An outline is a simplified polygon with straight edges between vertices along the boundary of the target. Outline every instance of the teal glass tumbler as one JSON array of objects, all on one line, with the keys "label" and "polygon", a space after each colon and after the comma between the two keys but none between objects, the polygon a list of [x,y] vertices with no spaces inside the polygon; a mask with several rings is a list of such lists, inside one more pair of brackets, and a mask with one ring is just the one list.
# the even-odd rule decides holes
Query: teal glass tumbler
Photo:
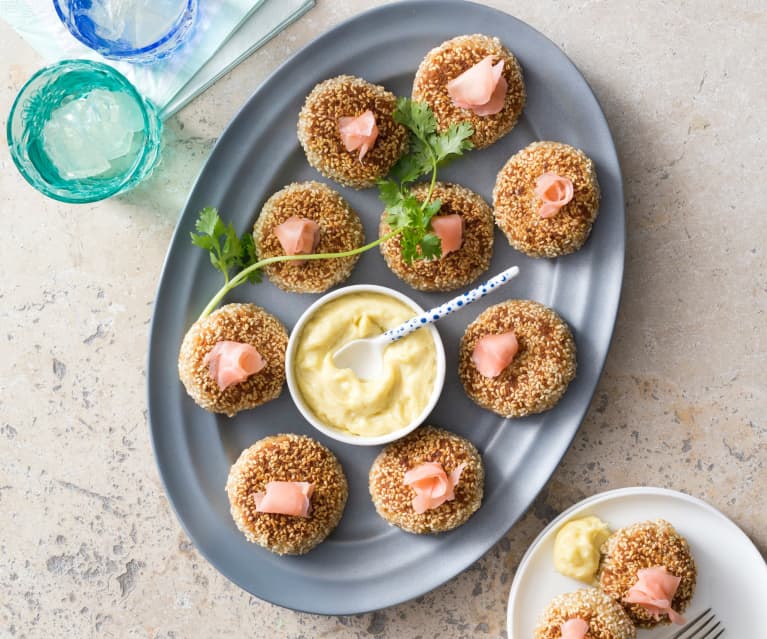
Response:
[{"label": "teal glass tumbler", "polygon": [[120,73],[106,64],[87,60],[64,60],[44,68],[34,74],[22,88],[12,105],[7,124],[7,140],[13,161],[25,179],[44,195],[63,202],[82,203],[98,201],[132,188],[148,176],[159,160],[162,126],[157,109]]}]

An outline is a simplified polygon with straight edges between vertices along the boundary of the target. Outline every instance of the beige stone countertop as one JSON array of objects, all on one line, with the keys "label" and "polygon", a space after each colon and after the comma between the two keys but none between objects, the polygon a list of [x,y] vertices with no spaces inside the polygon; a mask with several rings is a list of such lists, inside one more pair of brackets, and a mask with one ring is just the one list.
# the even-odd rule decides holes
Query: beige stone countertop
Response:
[{"label": "beige stone countertop", "polygon": [[[521,555],[544,525],[565,508],[593,493],[630,485],[656,485],[680,490],[708,501],[740,525],[763,552],[767,549],[767,207],[760,183],[765,171],[765,138],[767,6],[762,1],[666,0],[495,0],[488,3],[524,20],[558,44],[577,65],[597,94],[615,137],[625,179],[628,231],[624,290],[612,347],[588,416],[563,461],[526,515],[484,558],[442,587],[416,600],[378,612],[355,616],[327,617],[296,613],[262,602],[230,583],[200,556],[175,519],[161,485],[149,441],[145,395],[146,344],[154,294],[168,242],[189,189],[218,135],[250,94],[278,64],[328,28],[380,1],[319,0],[317,7],[232,72],[166,124],[166,159],[148,183],[129,194],[95,204],[76,206],[51,201],[31,189],[14,168],[4,137],[0,149],[0,196],[3,232],[0,266],[0,637],[92,638],[323,637],[505,637],[505,611],[509,587]],[[0,20],[0,113],[5,123],[13,96],[43,61]]]}]

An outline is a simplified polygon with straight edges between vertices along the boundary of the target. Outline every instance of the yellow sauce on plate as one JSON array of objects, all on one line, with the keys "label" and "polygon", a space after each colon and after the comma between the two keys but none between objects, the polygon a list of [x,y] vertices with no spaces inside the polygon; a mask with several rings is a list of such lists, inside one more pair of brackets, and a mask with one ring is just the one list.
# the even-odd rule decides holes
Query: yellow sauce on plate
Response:
[{"label": "yellow sauce on plate", "polygon": [[333,362],[333,353],[351,340],[377,335],[406,321],[416,312],[402,301],[383,294],[362,292],[341,296],[321,306],[305,324],[299,337],[294,360],[294,377],[303,400],[316,417],[327,425],[348,434],[370,437],[388,434],[406,426],[419,416],[428,404],[434,387],[436,375],[436,349],[430,330],[419,330],[387,347],[384,352],[382,376],[368,380],[361,380],[349,369],[338,369]]},{"label": "yellow sauce on plate", "polygon": [[556,570],[562,574],[587,583],[592,583],[595,578],[599,566],[600,554],[600,548],[610,535],[610,531],[607,525],[595,516],[589,516],[571,521],[561,527],[556,536],[554,544],[554,562]]}]

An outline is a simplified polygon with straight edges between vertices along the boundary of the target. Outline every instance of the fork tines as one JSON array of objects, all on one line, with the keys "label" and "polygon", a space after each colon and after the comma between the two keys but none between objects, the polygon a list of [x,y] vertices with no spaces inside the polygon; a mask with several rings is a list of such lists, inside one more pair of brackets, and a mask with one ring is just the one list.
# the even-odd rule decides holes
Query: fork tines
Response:
[{"label": "fork tines", "polygon": [[720,621],[713,622],[717,618],[710,607],[699,614],[682,628],[667,639],[718,639],[723,634],[725,630]]}]

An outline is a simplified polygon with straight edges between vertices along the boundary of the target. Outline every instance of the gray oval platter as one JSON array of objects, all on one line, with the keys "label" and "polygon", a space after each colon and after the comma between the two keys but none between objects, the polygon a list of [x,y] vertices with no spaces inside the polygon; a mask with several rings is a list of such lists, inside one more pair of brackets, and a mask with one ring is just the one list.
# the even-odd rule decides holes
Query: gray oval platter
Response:
[{"label": "gray oval platter", "polygon": [[[525,24],[499,11],[462,1],[440,0],[389,4],[358,16],[325,34],[291,58],[258,89],[224,131],[197,180],[170,245],[156,299],[150,337],[147,381],[151,436],[162,480],[179,520],[202,554],[228,578],[257,597],[292,609],[325,614],[351,614],[389,606],[416,597],[444,583],[481,557],[522,515],[557,466],[584,417],[607,355],[620,296],[625,246],[625,222],[620,170],[609,128],[596,99],[577,69],[552,42]],[[444,392],[429,421],[467,437],[480,449],[487,469],[483,507],[462,527],[441,536],[415,536],[390,526],[377,516],[368,494],[366,473],[380,447],[353,447],[324,438],[303,420],[284,389],[280,399],[231,419],[206,413],[188,398],[177,376],[177,355],[182,336],[220,285],[220,275],[211,268],[207,256],[188,241],[198,211],[212,205],[241,232],[251,227],[265,199],[289,182],[317,179],[339,189],[362,218],[368,239],[376,237],[381,207],[376,190],[357,191],[337,187],[309,167],[297,142],[295,126],[304,98],[318,81],[340,74],[354,74],[384,85],[398,95],[409,95],[415,70],[426,52],[446,39],[465,33],[497,35],[522,64],[528,95],[527,108],[513,132],[490,148],[471,152],[440,172],[440,179],[467,185],[490,201],[495,175],[509,156],[532,141],[542,139],[564,141],[582,149],[594,160],[602,190],[602,205],[591,237],[580,252],[554,260],[533,260],[514,251],[497,231],[490,275],[516,263],[522,272],[512,284],[437,325],[445,344],[448,372]],[[341,524],[325,542],[303,557],[280,557],[246,541],[232,521],[224,486],[230,466],[242,450],[262,437],[281,432],[309,433],[338,455],[350,482],[350,496]],[[559,406],[541,415],[507,422],[475,406],[464,393],[457,376],[457,344],[467,324],[490,305],[512,297],[535,299],[556,309],[572,327],[578,347],[578,374]],[[267,282],[240,287],[226,301],[251,301],[266,308],[291,328],[303,310],[319,296],[287,294]],[[398,288],[427,308],[446,300],[449,294],[426,294],[409,289],[387,269],[378,250],[364,254],[347,283],[374,283]]]}]

